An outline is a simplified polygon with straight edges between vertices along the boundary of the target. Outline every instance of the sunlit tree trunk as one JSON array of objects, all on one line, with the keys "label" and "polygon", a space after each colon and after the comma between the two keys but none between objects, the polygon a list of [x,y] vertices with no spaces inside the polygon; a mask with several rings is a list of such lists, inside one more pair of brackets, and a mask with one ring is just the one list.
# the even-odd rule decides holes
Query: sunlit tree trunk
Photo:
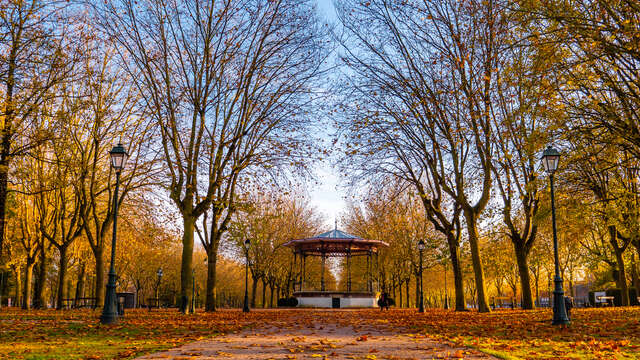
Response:
[{"label": "sunlit tree trunk", "polygon": [[15,304],[12,305],[15,307],[22,307],[22,267],[19,265],[14,266],[16,267],[12,267],[13,273],[14,271],[15,283],[15,295],[14,293],[15,300]]},{"label": "sunlit tree trunk", "polygon": [[33,260],[28,259],[25,268],[25,272],[23,292],[22,300],[23,298],[22,307],[24,309],[30,309],[32,303],[31,299],[33,274],[33,269],[35,264]]}]

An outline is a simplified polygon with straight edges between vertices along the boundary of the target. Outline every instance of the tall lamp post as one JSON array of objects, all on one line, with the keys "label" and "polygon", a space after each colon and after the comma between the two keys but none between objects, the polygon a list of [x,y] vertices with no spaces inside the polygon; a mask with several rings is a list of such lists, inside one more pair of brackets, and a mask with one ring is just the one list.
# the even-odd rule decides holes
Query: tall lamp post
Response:
[{"label": "tall lamp post", "polygon": [[419,265],[420,290],[419,299],[419,312],[422,313],[424,312],[423,291],[423,252],[425,248],[425,244],[424,240],[420,239],[418,243],[419,257],[420,258]]},{"label": "tall lamp post", "polygon": [[245,253],[245,290],[244,299],[243,312],[248,312],[250,311],[249,307],[248,292],[248,272],[249,256],[249,252],[250,240],[248,239],[244,241]]},{"label": "tall lamp post", "polygon": [[111,165],[116,173],[116,180],[113,204],[113,223],[112,238],[111,255],[110,270],[108,276],[108,282],[106,286],[106,293],[104,307],[100,320],[102,324],[111,324],[117,322],[118,318],[117,306],[116,285],[115,261],[117,229],[118,201],[118,197],[120,174],[126,162],[128,155],[122,144],[117,144],[110,152]]},{"label": "tall lamp post", "polygon": [[448,295],[447,282],[447,263],[445,262],[443,266],[444,266],[444,285],[445,289],[444,300],[444,309],[449,309]]},{"label": "tall lamp post", "polygon": [[157,276],[158,278],[156,288],[156,292],[155,296],[156,300],[156,307],[159,308],[160,301],[159,298],[159,288],[163,274],[163,269],[161,268],[159,268],[157,272]]},{"label": "tall lamp post", "polygon": [[549,175],[550,183],[550,187],[552,218],[553,239],[554,251],[555,273],[554,281],[555,285],[553,304],[553,316],[552,325],[566,325],[570,323],[569,319],[568,319],[564,302],[563,280],[560,276],[557,233],[556,224],[555,202],[554,193],[554,174],[558,167],[560,155],[558,151],[550,146],[548,146],[543,153],[542,158],[542,163],[545,170]]}]

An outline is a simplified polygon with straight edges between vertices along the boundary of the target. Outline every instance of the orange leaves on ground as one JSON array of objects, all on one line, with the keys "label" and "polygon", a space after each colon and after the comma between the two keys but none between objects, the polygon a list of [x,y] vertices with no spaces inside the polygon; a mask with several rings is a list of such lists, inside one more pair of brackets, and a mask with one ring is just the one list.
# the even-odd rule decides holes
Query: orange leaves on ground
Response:
[{"label": "orange leaves on ground", "polygon": [[[119,324],[108,326],[98,325],[99,311],[81,310],[64,311],[44,310],[25,311],[3,308],[0,314],[0,354],[17,359],[30,357],[65,358],[130,358],[206,338],[224,342],[220,335],[248,328],[257,328],[266,324],[278,329],[288,329],[288,336],[279,344],[292,358],[321,354],[326,358],[338,346],[327,339],[306,344],[308,339],[297,331],[321,322],[343,328],[353,329],[353,343],[376,339],[369,331],[373,328],[404,336],[416,344],[427,337],[454,348],[447,356],[451,358],[464,358],[476,352],[467,347],[494,353],[529,359],[568,358],[619,358],[636,356],[640,348],[640,322],[640,308],[573,309],[573,324],[565,331],[550,324],[551,312],[547,309],[529,311],[515,310],[504,310],[486,314],[433,310],[420,314],[413,310],[398,309],[387,312],[364,310],[319,311],[308,309],[242,312],[237,310],[183,315],[174,310],[151,311],[130,309]],[[368,354],[374,359],[377,354],[373,346]]]},{"label": "orange leaves on ground", "polygon": [[572,311],[573,323],[568,329],[564,330],[550,324],[552,315],[549,309],[539,309],[530,311],[518,310],[503,310],[485,314],[474,312],[457,312],[441,310],[430,310],[421,315],[411,311],[397,313],[389,321],[395,328],[404,327],[414,333],[419,332],[439,341],[455,346],[467,346],[490,352],[528,359],[559,358],[614,358],[628,356],[633,357],[640,345],[640,338],[632,334],[640,334],[640,324],[637,320],[640,316],[640,308],[618,308],[575,309]]}]

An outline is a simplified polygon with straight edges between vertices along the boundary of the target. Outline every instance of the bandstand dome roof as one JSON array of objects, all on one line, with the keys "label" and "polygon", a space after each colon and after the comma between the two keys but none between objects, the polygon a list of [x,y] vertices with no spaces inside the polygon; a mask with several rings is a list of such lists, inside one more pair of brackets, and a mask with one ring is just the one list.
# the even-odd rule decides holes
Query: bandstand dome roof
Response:
[{"label": "bandstand dome roof", "polygon": [[293,248],[294,252],[306,255],[314,255],[319,256],[323,254],[331,256],[362,255],[373,253],[377,253],[380,247],[386,247],[390,246],[385,241],[365,239],[336,229],[312,237],[287,241],[284,246]]}]

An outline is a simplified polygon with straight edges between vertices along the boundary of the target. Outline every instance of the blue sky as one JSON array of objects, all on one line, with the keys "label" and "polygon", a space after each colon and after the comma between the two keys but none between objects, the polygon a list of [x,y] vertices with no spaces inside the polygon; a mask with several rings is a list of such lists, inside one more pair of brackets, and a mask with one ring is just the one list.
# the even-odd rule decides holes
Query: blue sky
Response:
[{"label": "blue sky", "polygon": [[335,21],[336,20],[336,16],[335,9],[333,5],[333,0],[316,0],[316,1],[318,5],[318,10],[321,15],[325,17],[329,20],[331,21]]},{"label": "blue sky", "polygon": [[[340,180],[337,171],[333,169],[328,162],[324,162],[316,166],[316,177],[319,184],[310,186],[310,198],[311,204],[319,210],[324,216],[325,223],[327,228],[333,228],[335,219],[340,217],[340,213],[345,210],[346,204],[344,199],[345,193],[344,189],[340,187]],[[337,20],[333,4],[333,0],[316,0],[319,14],[327,20],[333,22]]]}]

